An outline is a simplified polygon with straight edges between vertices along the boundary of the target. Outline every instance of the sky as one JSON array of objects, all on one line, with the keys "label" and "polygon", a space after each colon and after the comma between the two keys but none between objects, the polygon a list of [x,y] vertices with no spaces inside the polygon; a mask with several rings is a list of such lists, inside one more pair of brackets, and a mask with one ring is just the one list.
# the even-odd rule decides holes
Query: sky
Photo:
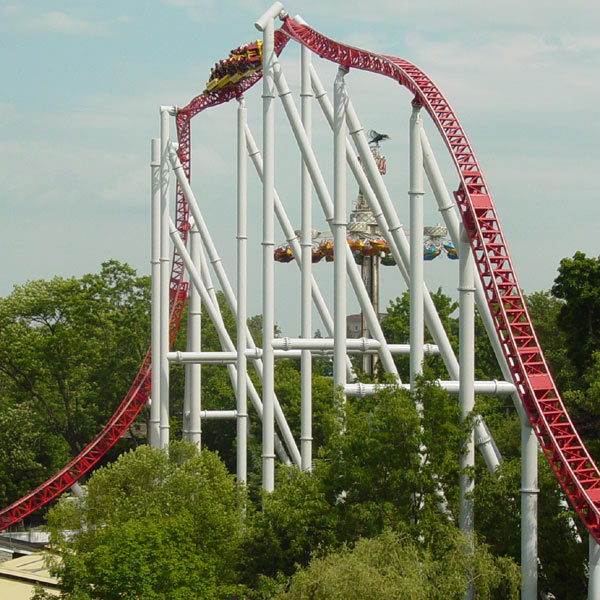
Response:
[{"label": "sky", "polygon": [[[0,275],[0,296],[29,280],[96,272],[103,261],[113,258],[131,264],[142,275],[150,272],[150,138],[158,136],[160,104],[185,105],[203,90],[211,66],[237,45],[260,37],[253,24],[269,4],[255,1],[137,0],[0,2],[0,53],[2,81],[0,88],[0,244],[4,258]],[[600,98],[600,4],[587,0],[566,4],[555,0],[516,2],[372,0],[352,7],[346,2],[309,0],[284,5],[291,15],[300,13],[307,22],[329,37],[359,47],[405,58],[425,71],[448,98],[469,137],[491,192],[520,283],[526,293],[550,288],[560,260],[580,250],[597,257],[600,206],[595,178],[600,171],[598,102]],[[222,259],[235,284],[235,106],[231,103],[195,118],[192,130],[192,183]],[[387,79],[353,71],[346,77],[349,93],[364,125],[392,135],[382,149],[388,161],[386,180],[403,222],[408,223],[407,141],[411,94]],[[278,105],[276,185],[295,225],[299,227],[298,151]],[[287,335],[297,335],[299,284],[296,266],[277,264],[277,319]],[[251,265],[250,314],[260,312],[260,191],[250,165],[250,223]],[[457,265],[441,257],[426,267],[427,284],[453,295],[457,285]],[[331,136],[315,106],[314,145],[327,182],[331,182]],[[459,182],[429,118],[423,123],[441,164],[450,192]],[[280,59],[293,91],[298,92],[299,48],[290,44]],[[382,306],[406,289],[392,269],[382,269]],[[250,124],[260,146],[260,84],[246,94]],[[332,265],[317,265],[315,272],[327,297],[331,295]],[[315,64],[330,94],[336,69],[315,57]],[[428,192],[426,218],[432,226],[441,219]],[[327,229],[315,203],[315,229]],[[349,181],[349,201],[356,195],[356,185]]]}]

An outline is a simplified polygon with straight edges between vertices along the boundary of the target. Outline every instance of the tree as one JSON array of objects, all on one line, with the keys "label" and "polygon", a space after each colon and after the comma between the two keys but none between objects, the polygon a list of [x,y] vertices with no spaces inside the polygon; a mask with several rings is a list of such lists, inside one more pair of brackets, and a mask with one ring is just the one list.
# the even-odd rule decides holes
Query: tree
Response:
[{"label": "tree", "polygon": [[[14,438],[24,443],[26,456],[16,457],[17,445],[4,449],[4,459],[0,465],[0,480],[11,480],[22,472],[23,478],[13,486],[4,486],[4,501],[14,501],[32,482],[39,483],[81,450],[103,426],[123,398],[145,354],[149,337],[149,277],[136,277],[134,269],[114,261],[102,264],[102,272],[69,279],[57,277],[49,281],[39,280],[16,286],[10,295],[0,300],[0,405],[3,414],[0,427],[22,426]],[[11,426],[7,418],[15,419]]]},{"label": "tree", "polygon": [[[409,343],[410,296],[407,290],[401,296],[390,302],[386,314],[381,320],[382,329],[386,338],[389,343]],[[451,316],[459,305],[441,291],[440,287],[436,292],[432,292],[431,297],[452,345],[456,351],[458,340],[458,322],[456,318]],[[428,357],[425,362],[437,377],[444,377],[446,372],[441,357]],[[405,355],[395,358],[402,379],[408,379],[409,366],[409,359]],[[433,343],[433,339],[426,329],[425,343]]]},{"label": "tree", "polygon": [[560,310],[558,326],[564,331],[570,358],[576,368],[577,376],[581,377],[592,362],[592,356],[594,352],[600,350],[600,258],[588,258],[583,252],[576,252],[572,258],[563,258],[558,269],[558,274],[552,288],[552,294],[556,297],[565,301]]},{"label": "tree", "polygon": [[134,271],[126,265],[111,261],[103,264],[101,274],[67,279],[56,277],[50,281],[33,281],[15,288],[11,295],[0,300],[0,371],[5,377],[4,393],[16,404],[34,400],[32,406],[47,423],[48,429],[65,440],[73,454],[79,452],[122,399],[145,353],[148,334],[148,278],[137,278]]},{"label": "tree", "polygon": [[458,457],[462,429],[459,420],[459,412],[455,401],[436,385],[423,381],[417,393],[419,402],[423,405],[423,419],[420,419],[410,394],[402,390],[387,389],[370,398],[350,399],[340,407],[335,428],[322,452],[323,479],[329,489],[329,496],[332,501],[343,497],[336,505],[340,515],[340,539],[348,541],[376,535],[388,526],[397,529],[404,525],[412,527],[416,536],[422,535],[426,523],[439,521],[439,492],[443,491],[450,507],[457,497]]},{"label": "tree", "polygon": [[307,565],[313,553],[319,548],[324,549],[337,546],[337,511],[326,495],[323,483],[319,476],[293,467],[282,467],[278,469],[275,490],[269,494],[263,492],[260,499],[261,508],[257,510],[249,510],[247,516],[247,524],[241,556],[244,581],[255,589],[259,589],[264,583],[265,578],[275,578],[280,575],[291,576],[300,565]]},{"label": "tree", "polygon": [[194,445],[174,442],[168,452],[144,446],[124,454],[114,463],[95,472],[88,482],[86,498],[75,501],[65,497],[47,514],[53,548],[59,560],[53,561],[52,572],[59,578],[62,598],[76,600],[135,598],[153,599],[174,598],[185,600],[226,598],[237,589],[233,566],[240,540],[242,518],[243,496],[217,456],[207,451],[197,454]]},{"label": "tree", "polygon": [[315,557],[307,568],[301,569],[292,577],[288,588],[280,597],[287,600],[300,600],[306,598],[318,598],[322,600],[336,600],[342,598],[352,598],[358,600],[370,600],[374,598],[408,598],[412,600],[463,599],[468,581],[473,583],[477,598],[505,600],[518,599],[520,579],[517,565],[509,559],[493,557],[484,546],[477,545],[472,554],[467,540],[452,528],[444,528],[439,531],[434,544],[429,545],[416,542],[407,534],[387,530],[375,538],[358,540],[354,547],[346,546],[340,550],[322,557]]},{"label": "tree", "polygon": [[574,366],[571,360],[568,348],[567,334],[560,325],[561,321],[560,316],[566,302],[554,296],[549,291],[538,291],[526,296],[526,303],[536,334],[549,368],[558,387],[561,392],[571,389],[576,382],[577,377]]}]

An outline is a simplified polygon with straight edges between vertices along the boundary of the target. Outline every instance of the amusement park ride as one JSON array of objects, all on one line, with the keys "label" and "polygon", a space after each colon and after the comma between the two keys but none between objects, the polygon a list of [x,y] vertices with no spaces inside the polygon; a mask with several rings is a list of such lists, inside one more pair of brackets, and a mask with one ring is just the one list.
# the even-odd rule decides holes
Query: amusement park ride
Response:
[{"label": "amusement park ride", "polygon": [[[237,422],[237,479],[246,480],[247,398],[263,421],[263,488],[272,492],[276,457],[305,470],[312,466],[311,402],[312,352],[333,353],[333,390],[359,397],[376,393],[382,385],[359,383],[348,354],[377,355],[380,368],[396,379],[396,385],[411,390],[427,352],[440,353],[449,376],[438,384],[457,396],[463,418],[473,410],[475,394],[510,394],[520,417],[522,450],[521,529],[522,599],[537,599],[537,459],[540,446],[570,503],[589,532],[589,598],[600,598],[600,473],[576,431],[557,390],[531,324],[490,193],[466,133],[443,94],[423,72],[406,60],[353,48],[323,36],[298,17],[291,18],[277,1],[256,23],[263,40],[238,47],[214,66],[205,90],[185,107],[163,106],[160,110],[160,139],[152,140],[152,345],[124,401],[96,438],[54,477],[0,512],[0,529],[13,525],[71,487],[90,470],[125,431],[145,404],[150,403],[149,442],[160,448],[169,443],[169,368],[176,363],[186,365],[183,436],[200,446],[201,419],[230,418]],[[191,121],[196,114],[237,99],[237,262],[235,283],[230,281],[190,183]],[[384,182],[385,162],[378,146],[380,135],[366,136],[344,82],[356,69],[391,78],[412,94],[409,134],[409,237]],[[248,281],[248,156],[262,184],[262,349],[256,346],[247,327]],[[275,186],[275,106],[278,95],[302,158],[300,177],[301,223],[295,230]],[[456,358],[424,282],[423,262],[442,252],[458,263],[460,347]],[[410,346],[387,343],[379,322],[373,284],[380,264],[389,265],[410,288]],[[275,262],[294,262],[300,271],[301,329],[299,338],[274,338]],[[459,528],[473,532],[472,480],[469,475],[477,446],[492,473],[502,460],[481,417],[476,417],[461,461]],[[299,449],[274,392],[274,360],[280,357],[301,358],[301,428]],[[200,363],[222,364],[227,368],[235,394],[236,410],[202,411],[200,404]],[[474,307],[476,303],[505,381],[474,381]],[[329,190],[311,142],[315,100],[333,132],[333,191]],[[444,142],[458,178],[457,190],[449,194],[423,126],[422,112]],[[287,45],[301,45],[300,111],[292,95],[278,57]],[[262,78],[262,148],[260,152],[249,127],[244,96]],[[346,339],[348,281],[357,299],[366,324],[361,339]],[[313,263],[324,259],[333,263],[333,315],[328,307],[312,270]],[[202,306],[218,331],[222,352],[203,352],[200,343],[200,311]],[[424,175],[426,176],[445,225],[423,230]],[[311,61],[314,55],[338,65],[331,102]],[[225,327],[216,297],[214,275],[235,318],[238,333],[233,341]],[[188,303],[188,350],[177,353],[170,350],[187,299]],[[315,238],[312,210],[314,193],[332,234]],[[347,166],[359,186],[359,196],[348,219],[346,183]],[[410,356],[410,382],[401,382],[392,356],[400,352]],[[329,337],[316,339],[311,331],[314,305]],[[248,360],[262,382],[260,396],[248,374]],[[287,243],[275,246],[275,218]],[[177,182],[173,207],[170,198],[170,176]],[[424,345],[425,326],[436,346]],[[177,142],[169,131],[174,119]]]}]

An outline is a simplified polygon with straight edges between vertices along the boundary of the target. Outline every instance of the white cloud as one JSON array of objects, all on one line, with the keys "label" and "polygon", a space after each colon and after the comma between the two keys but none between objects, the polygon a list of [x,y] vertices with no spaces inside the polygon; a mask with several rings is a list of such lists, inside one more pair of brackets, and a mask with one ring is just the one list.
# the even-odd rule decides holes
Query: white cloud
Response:
[{"label": "white cloud", "polygon": [[98,23],[78,18],[61,11],[51,11],[34,14],[23,11],[20,7],[12,5],[4,5],[1,10],[8,19],[0,26],[4,30],[45,33],[53,33],[77,35],[99,35],[107,32],[107,27],[105,23]]},{"label": "white cloud", "polygon": [[215,20],[217,15],[215,0],[162,0],[162,3],[182,9],[191,18],[198,21],[211,21]]}]

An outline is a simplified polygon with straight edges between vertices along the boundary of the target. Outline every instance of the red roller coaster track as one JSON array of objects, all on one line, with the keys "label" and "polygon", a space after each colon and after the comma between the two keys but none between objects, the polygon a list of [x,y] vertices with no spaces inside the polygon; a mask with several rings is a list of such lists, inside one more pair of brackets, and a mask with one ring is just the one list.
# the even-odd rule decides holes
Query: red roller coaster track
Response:
[{"label": "red roller coaster track", "polygon": [[[280,53],[289,38],[296,40],[321,57],[348,68],[356,68],[391,77],[414,94],[414,102],[423,106],[430,115],[446,144],[455,164],[459,178],[458,188],[454,193],[462,220],[469,237],[478,271],[500,343],[523,405],[542,448],[566,495],[594,539],[600,543],[600,473],[580,438],[564,406],[544,359],[521,293],[496,212],[472,148],[454,112],[437,87],[423,72],[409,62],[391,56],[379,55],[338,43],[287,17],[281,29],[276,32],[276,51]],[[91,469],[127,428],[147,401],[150,389],[150,350],[128,394],[102,431],[84,450],[57,474],[24,497],[0,511],[0,530],[19,521],[69,488],[78,478]],[[261,78],[260,71],[234,86],[196,96],[185,108],[178,109],[176,117],[180,159],[188,175],[190,171],[190,119],[201,111],[238,97]],[[175,253],[171,275],[171,340],[179,324],[187,291],[181,258]],[[177,189],[176,222],[181,235],[187,238],[188,221],[187,206],[182,191]]]}]

